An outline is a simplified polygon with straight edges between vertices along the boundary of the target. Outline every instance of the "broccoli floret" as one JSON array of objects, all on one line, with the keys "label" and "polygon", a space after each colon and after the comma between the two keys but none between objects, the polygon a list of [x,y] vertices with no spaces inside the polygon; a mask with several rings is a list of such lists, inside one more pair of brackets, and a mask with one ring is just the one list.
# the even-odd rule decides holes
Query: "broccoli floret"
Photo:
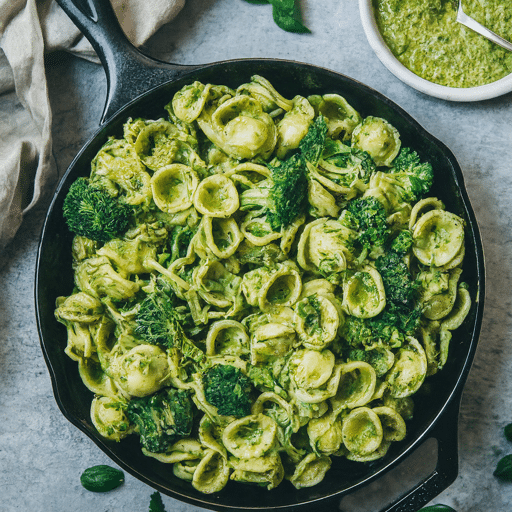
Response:
[{"label": "broccoli floret", "polygon": [[414,303],[409,304],[409,308],[402,308],[391,302],[384,310],[378,318],[382,325],[386,324],[387,325],[394,326],[398,331],[406,336],[411,336],[415,334],[419,326],[422,313],[421,305]]},{"label": "broccoli floret", "polygon": [[308,189],[307,172],[302,158],[298,154],[294,154],[289,159],[277,166],[270,165],[273,186],[270,191],[270,198],[273,205],[273,208],[267,216],[271,226],[275,230],[290,225],[299,216],[306,211],[307,205],[307,193]]},{"label": "broccoli floret", "polygon": [[389,363],[387,355],[385,351],[376,349],[369,350],[355,349],[351,349],[348,354],[348,360],[355,361],[363,361],[368,363],[374,368],[376,372],[379,377],[383,376],[389,369]]},{"label": "broccoli floret", "polygon": [[363,319],[352,317],[347,317],[343,330],[343,337],[353,347],[365,346],[370,347],[383,343],[389,346],[400,346],[407,335],[414,335],[418,327],[422,312],[418,300],[418,282],[412,276],[403,258],[412,246],[412,237],[409,231],[402,231],[390,244],[389,249],[375,260],[375,265],[382,278],[386,296],[386,305],[382,313],[373,318]]},{"label": "broccoli floret", "polygon": [[408,253],[411,248],[413,244],[413,237],[411,231],[407,230],[399,231],[399,234],[395,237],[391,243],[390,250],[403,257]]},{"label": "broccoli floret", "polygon": [[392,242],[389,251],[378,257],[375,263],[376,267],[382,278],[387,302],[391,302],[397,307],[403,309],[405,315],[415,307],[415,302],[418,296],[418,284],[417,280],[413,279],[408,267],[404,261],[404,257],[407,253],[412,245],[412,234],[408,231],[402,231]]},{"label": "broccoli floret", "polygon": [[414,335],[418,328],[422,312],[418,299],[418,281],[413,278],[403,258],[412,247],[412,234],[406,229],[397,235],[390,243],[387,251],[376,259],[375,265],[382,278],[386,296],[386,305],[383,311],[375,317],[367,319],[362,319],[350,316],[346,320],[343,329],[343,338],[353,347],[367,346],[372,347],[383,343],[388,346],[394,347],[402,344],[406,336]]},{"label": "broccoli floret", "polygon": [[147,342],[152,344],[164,346],[168,348],[181,347],[186,336],[180,322],[178,315],[175,311],[169,295],[162,291],[158,290],[148,294],[141,304],[136,319],[137,326],[134,332]]},{"label": "broccoli floret", "polygon": [[324,150],[328,128],[325,118],[321,115],[319,115],[310,126],[308,132],[301,141],[299,145],[299,151],[304,160],[313,164],[313,165],[317,164]]},{"label": "broccoli floret", "polygon": [[330,173],[329,178],[336,183],[345,186],[350,187],[354,180],[359,179],[364,183],[368,183],[372,174],[377,170],[375,163],[368,152],[352,147],[346,145],[339,140],[327,139],[322,157],[323,161],[335,166],[342,170],[339,174],[335,173]]},{"label": "broccoli floret", "polygon": [[169,348],[175,348],[179,350],[184,357],[198,363],[202,363],[206,360],[204,352],[193,343],[186,335],[183,326],[187,321],[186,315],[178,312],[169,294],[160,289],[156,288],[153,292],[149,293],[141,303],[140,308],[135,319],[136,323],[135,334],[139,336],[147,342],[152,344],[159,345]]},{"label": "broccoli floret", "polygon": [[63,214],[70,230],[76,234],[100,242],[106,242],[120,235],[127,229],[132,213],[132,207],[117,200],[107,192],[91,185],[87,178],[81,177],[72,184],[64,200],[63,207]]},{"label": "broccoli floret", "polygon": [[220,415],[227,416],[243,417],[250,414],[251,402],[249,394],[251,390],[250,380],[242,373],[240,369],[230,365],[215,365],[204,374],[203,379],[206,400],[212,405],[216,407]]},{"label": "broccoli floret", "polygon": [[193,422],[193,413],[192,402],[189,395],[186,391],[172,388],[167,388],[155,394],[147,397],[132,399],[128,404],[126,413],[130,421],[136,425],[142,446],[151,452],[158,453],[164,451],[179,439],[190,435]]},{"label": "broccoli floret", "polygon": [[383,246],[388,239],[390,232],[386,219],[386,211],[380,202],[373,195],[353,200],[348,203],[347,209],[357,224],[359,233],[357,241],[365,248],[369,249],[373,246]]},{"label": "broccoli floret", "polygon": [[376,164],[367,152],[356,148],[350,147],[348,152],[336,155],[328,159],[328,161],[342,168],[360,168],[360,177],[366,184],[370,177],[376,170]]},{"label": "broccoli floret", "polygon": [[413,202],[418,200],[431,189],[433,181],[433,172],[432,165],[427,162],[422,163],[417,153],[413,150],[409,148],[402,148],[399,154],[394,160],[391,169],[387,174],[388,178],[392,180],[396,188],[400,191],[402,200],[408,202]]},{"label": "broccoli floret", "polygon": [[366,319],[359,318],[348,315],[342,328],[342,335],[349,346],[356,347],[371,347],[384,345],[390,347],[399,347],[403,344],[405,337],[414,335],[419,325],[421,314],[421,310],[418,308],[413,309],[410,313],[406,314],[391,303],[387,305],[383,312],[375,317]]},{"label": "broccoli floret", "polygon": [[376,261],[376,267],[382,278],[386,295],[386,300],[402,306],[408,307],[416,297],[417,289],[417,284],[411,277],[411,275],[402,257],[393,251],[379,257]]},{"label": "broccoli floret", "polygon": [[255,387],[262,392],[273,392],[284,398],[287,398],[287,393],[277,382],[274,378],[270,369],[268,367],[248,365],[247,376]]},{"label": "broccoli floret", "polygon": [[263,182],[259,186],[245,190],[240,196],[240,210],[247,210],[259,209],[264,214],[272,229],[276,231],[291,224],[297,217],[306,212],[308,204],[307,194],[308,190],[307,170],[303,160],[297,152],[285,161],[275,160],[268,166],[271,172],[271,177]]},{"label": "broccoli floret", "polygon": [[306,135],[300,143],[297,151],[284,161],[274,159],[268,166],[271,172],[270,180],[266,180],[258,187],[251,188],[243,192],[240,197],[240,210],[260,209],[265,212],[272,229],[277,231],[282,227],[286,227],[293,223],[297,217],[306,212],[308,207],[308,180],[307,161],[316,165],[323,151],[327,130],[327,125],[324,118],[320,116],[311,125]]}]

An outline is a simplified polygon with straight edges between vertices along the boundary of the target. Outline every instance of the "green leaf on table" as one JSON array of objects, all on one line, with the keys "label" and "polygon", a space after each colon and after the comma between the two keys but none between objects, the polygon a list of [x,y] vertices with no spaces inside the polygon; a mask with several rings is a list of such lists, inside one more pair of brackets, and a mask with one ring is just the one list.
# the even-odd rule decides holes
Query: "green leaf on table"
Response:
[{"label": "green leaf on table", "polygon": [[512,482],[512,454],[511,454],[504,457],[499,461],[495,470],[493,474],[500,480]]},{"label": "green leaf on table", "polygon": [[504,434],[506,438],[508,441],[512,442],[512,422],[504,427]]},{"label": "green leaf on table", "polygon": [[150,500],[149,511],[150,512],[166,512],[165,509],[162,499],[162,498],[159,492],[154,492],[151,496]]},{"label": "green leaf on table", "polygon": [[451,507],[446,505],[440,504],[435,504],[437,505],[428,506],[421,509],[417,512],[457,512]]},{"label": "green leaf on table", "polygon": [[83,487],[88,490],[94,492],[108,492],[120,486],[124,481],[124,474],[121,470],[105,465],[95,465],[84,470],[80,477],[80,481]]},{"label": "green leaf on table", "polygon": [[273,18],[276,24],[285,31],[296,33],[308,33],[311,31],[301,23],[300,11],[296,0],[269,0],[273,7]]},{"label": "green leaf on table", "polygon": [[247,2],[253,4],[271,4],[273,9],[273,18],[278,27],[286,31],[296,33],[310,33],[310,30],[302,24],[300,9],[298,5],[298,0],[244,0]]}]

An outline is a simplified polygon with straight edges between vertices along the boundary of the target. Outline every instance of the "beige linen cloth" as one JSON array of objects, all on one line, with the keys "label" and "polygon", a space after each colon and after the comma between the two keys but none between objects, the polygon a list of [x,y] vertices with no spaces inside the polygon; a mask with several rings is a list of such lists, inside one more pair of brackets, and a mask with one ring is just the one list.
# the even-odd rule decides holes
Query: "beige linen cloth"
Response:
[{"label": "beige linen cloth", "polygon": [[[54,0],[0,0],[0,252],[12,240],[22,222],[24,214],[36,205],[39,199],[56,184],[56,170],[52,155],[52,140],[51,136],[52,118],[45,75],[44,54],[56,50],[67,50],[90,60],[99,61],[89,43]],[[136,47],[142,45],[161,27],[173,19],[184,6],[185,0],[110,0],[125,33]]]}]

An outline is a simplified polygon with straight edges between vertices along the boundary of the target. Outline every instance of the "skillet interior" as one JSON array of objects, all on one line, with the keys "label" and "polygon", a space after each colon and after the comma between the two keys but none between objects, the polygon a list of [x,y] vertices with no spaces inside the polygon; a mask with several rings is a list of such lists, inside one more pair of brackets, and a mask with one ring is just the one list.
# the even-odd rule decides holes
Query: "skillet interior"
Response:
[{"label": "skillet interior", "polygon": [[[184,501],[215,510],[296,507],[317,501],[333,495],[347,493],[381,474],[403,458],[427,436],[434,427],[438,417],[447,407],[458,407],[458,399],[473,358],[481,323],[484,289],[483,253],[477,225],[464,188],[461,170],[452,153],[441,143],[426,132],[404,111],[379,93],[347,77],[318,67],[294,62],[257,59],[246,59],[213,64],[200,68],[179,79],[156,88],[126,106],[95,134],[74,160],[58,187],[48,213],[41,238],[36,271],[36,312],[42,348],[51,374],[56,400],[64,415],[95,442],[103,451],[128,472],[162,492]],[[231,483],[217,495],[203,495],[188,483],[173,476],[171,467],[141,454],[137,437],[132,435],[119,443],[111,442],[98,435],[91,423],[89,413],[92,394],[83,385],[78,374],[77,364],[65,355],[66,331],[54,318],[55,299],[61,295],[70,295],[73,285],[71,262],[71,236],[62,217],[62,203],[71,183],[79,176],[89,176],[90,162],[109,136],[122,135],[122,125],[128,117],[158,118],[166,115],[163,107],[182,86],[194,80],[228,85],[234,88],[250,79],[253,74],[263,75],[285,96],[332,93],[340,94],[364,116],[373,115],[385,118],[400,131],[403,146],[413,146],[424,160],[429,160],[434,166],[435,178],[431,194],[441,199],[449,210],[462,217],[466,223],[466,254],[462,279],[467,282],[474,302],[470,313],[461,327],[453,335],[448,362],[443,371],[428,380],[429,392],[416,395],[414,419],[409,423],[406,440],[393,446],[384,458],[372,463],[360,464],[333,457],[333,466],[321,483],[313,488],[297,490],[286,481],[273,491],[263,491],[260,487]]]}]

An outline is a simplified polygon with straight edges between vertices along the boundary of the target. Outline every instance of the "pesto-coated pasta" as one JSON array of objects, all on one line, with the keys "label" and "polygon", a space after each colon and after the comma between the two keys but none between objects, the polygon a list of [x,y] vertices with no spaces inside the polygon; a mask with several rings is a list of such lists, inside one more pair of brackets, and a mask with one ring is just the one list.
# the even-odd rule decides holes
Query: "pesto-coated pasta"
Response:
[{"label": "pesto-coated pasta", "polygon": [[68,331],[65,352],[76,363],[83,383],[92,393],[91,421],[102,437],[122,443],[127,436],[140,436],[142,454],[173,467],[173,474],[203,493],[218,493],[231,481],[273,489],[283,484],[301,488],[318,484],[333,464],[344,459],[365,463],[385,456],[391,444],[404,440],[414,411],[414,395],[428,378],[446,365],[452,333],[462,325],[474,300],[464,282],[465,222],[429,193],[433,178],[433,168],[411,148],[403,148],[398,130],[383,118],[361,114],[338,93],[284,98],[265,77],[257,76],[235,89],[223,85],[190,83],[169,99],[167,119],[127,119],[121,138],[110,138],[92,161],[88,185],[107,193],[112,199],[130,207],[129,226],[118,236],[102,242],[76,234],[72,247],[75,290],[57,300],[55,315]]}]

